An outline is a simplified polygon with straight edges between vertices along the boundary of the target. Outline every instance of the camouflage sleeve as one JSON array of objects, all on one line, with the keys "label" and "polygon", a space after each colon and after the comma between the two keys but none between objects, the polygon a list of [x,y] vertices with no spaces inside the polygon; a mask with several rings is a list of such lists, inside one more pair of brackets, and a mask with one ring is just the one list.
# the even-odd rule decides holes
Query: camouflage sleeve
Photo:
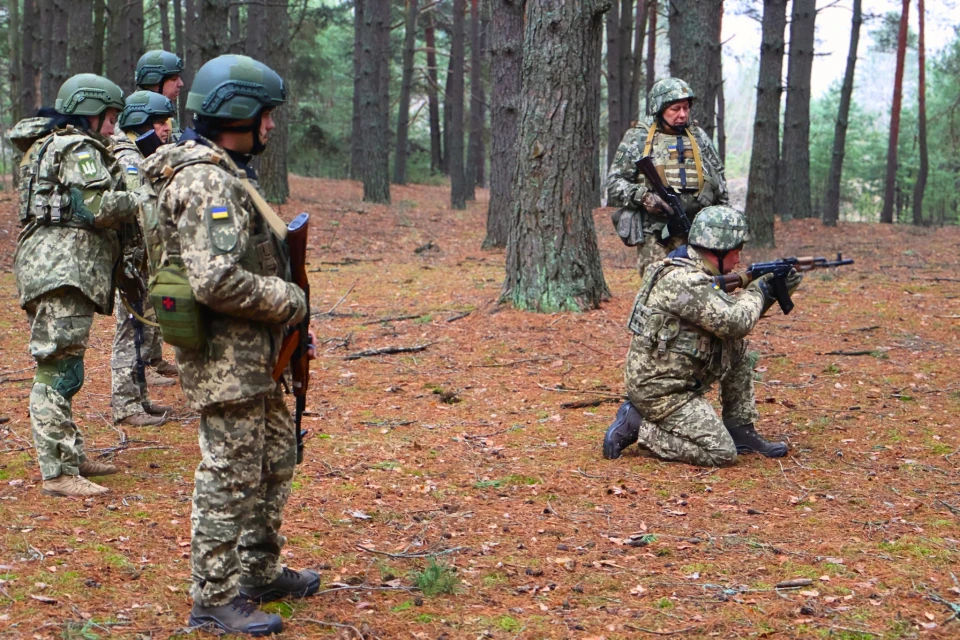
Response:
[{"label": "camouflage sleeve", "polygon": [[658,290],[669,288],[663,299],[669,300],[666,311],[702,328],[720,339],[735,338],[743,338],[751,331],[758,321],[763,309],[763,297],[759,291],[745,290],[734,296],[727,294],[714,285],[713,278],[704,273],[690,270],[678,269],[667,273],[657,285]]},{"label": "camouflage sleeve", "polygon": [[606,187],[608,195],[608,206],[625,207],[636,206],[636,203],[647,189],[637,182],[637,171],[635,163],[639,159],[643,149],[638,147],[638,137],[646,133],[636,127],[628,130],[620,144],[611,164],[606,181]]},{"label": "camouflage sleeve", "polygon": [[244,268],[241,260],[248,250],[250,221],[248,212],[238,204],[244,201],[244,193],[238,181],[221,169],[206,165],[196,165],[182,170],[165,189],[163,207],[173,206],[181,245],[181,254],[191,286],[198,301],[217,312],[270,324],[286,324],[300,321],[306,312],[306,298],[299,287],[278,277],[257,275]]},{"label": "camouflage sleeve", "polygon": [[80,191],[84,206],[93,217],[95,228],[119,228],[123,223],[135,220],[138,209],[138,199],[134,194],[121,190],[116,190],[116,181],[99,150],[91,144],[83,142],[64,148],[60,158],[59,177],[62,183]]},{"label": "camouflage sleeve", "polygon": [[725,169],[719,154],[710,137],[701,128],[696,129],[697,140],[701,153],[702,161],[709,166],[718,183],[714,204],[721,205],[729,205],[729,195],[725,175]]}]

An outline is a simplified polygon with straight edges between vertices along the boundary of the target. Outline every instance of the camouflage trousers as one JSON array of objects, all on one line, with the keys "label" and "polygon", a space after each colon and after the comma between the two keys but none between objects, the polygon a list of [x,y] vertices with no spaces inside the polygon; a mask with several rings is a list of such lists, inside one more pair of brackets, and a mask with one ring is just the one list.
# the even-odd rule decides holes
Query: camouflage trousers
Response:
[{"label": "camouflage trousers", "polygon": [[730,369],[720,377],[720,398],[722,409],[722,418],[717,416],[716,412],[708,399],[702,395],[696,395],[668,416],[657,422],[643,421],[640,428],[638,444],[663,460],[684,462],[689,464],[706,467],[727,465],[733,463],[737,456],[736,447],[727,429],[758,422],[759,417],[755,405],[752,363],[746,356],[746,342],[740,340]]},{"label": "camouflage trousers", "polygon": [[296,444],[294,423],[279,387],[270,394],[240,401],[209,406],[201,411],[199,439],[202,459],[195,473],[195,489],[193,498],[191,559],[193,584],[191,592],[194,601],[202,606],[218,606],[228,603],[238,594],[239,586],[259,586],[271,582],[281,573],[280,552],[286,540],[280,533],[283,509],[289,496],[296,462]]},{"label": "camouflage trousers", "polygon": [[[112,378],[112,410],[114,422],[118,422],[129,416],[144,412],[144,404],[149,402],[145,381],[140,381],[137,374],[135,337],[136,333],[136,325],[134,319],[123,304],[119,293],[116,293],[115,305],[116,327],[111,360]],[[158,361],[162,358],[162,343],[159,329],[145,324],[143,330],[143,342],[141,346],[141,358],[145,365]],[[155,322],[156,313],[149,302],[144,300],[144,318]]]},{"label": "camouflage trousers", "polygon": [[[82,358],[86,349],[95,313],[95,304],[75,287],[64,287],[44,294],[29,302],[26,307],[30,329],[29,351],[39,365],[55,363],[66,358]],[[34,382],[30,395],[29,408],[31,427],[41,473],[43,480],[55,478],[61,474],[78,475],[80,464],[86,460],[83,437],[72,417],[72,402],[46,383]]]},{"label": "camouflage trousers", "polygon": [[637,268],[641,278],[643,277],[646,267],[655,262],[665,259],[670,252],[682,246],[683,242],[680,238],[674,237],[670,237],[667,241],[666,247],[656,240],[659,236],[659,232],[655,233],[644,231],[644,242],[637,246],[638,255],[637,264]]}]

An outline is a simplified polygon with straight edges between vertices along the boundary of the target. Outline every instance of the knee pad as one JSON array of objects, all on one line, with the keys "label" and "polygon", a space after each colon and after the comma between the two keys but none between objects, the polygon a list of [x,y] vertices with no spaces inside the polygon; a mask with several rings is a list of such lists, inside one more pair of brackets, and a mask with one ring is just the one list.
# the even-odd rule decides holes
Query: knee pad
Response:
[{"label": "knee pad", "polygon": [[82,357],[68,357],[54,362],[38,364],[35,382],[40,382],[46,384],[66,399],[70,399],[83,387],[84,377],[84,365]]}]

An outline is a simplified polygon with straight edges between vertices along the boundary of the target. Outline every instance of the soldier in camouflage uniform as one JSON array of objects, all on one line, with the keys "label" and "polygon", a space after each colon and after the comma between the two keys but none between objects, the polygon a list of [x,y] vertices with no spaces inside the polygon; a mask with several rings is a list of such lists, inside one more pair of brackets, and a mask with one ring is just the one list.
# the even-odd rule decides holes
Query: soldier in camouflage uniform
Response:
[{"label": "soldier in camouflage uniform", "polygon": [[[271,229],[279,220],[265,203],[258,207],[255,189],[248,181],[257,177],[248,164],[253,154],[262,152],[273,125],[272,111],[286,100],[283,81],[271,68],[245,56],[224,55],[202,66],[188,95],[187,108],[194,113],[194,128],[186,130],[178,145],[166,146],[145,161],[143,170],[156,188],[162,251],[160,269],[151,286],[159,286],[159,276],[175,269],[185,273],[196,301],[202,305],[204,348],[175,347],[183,391],[192,407],[200,412],[200,447],[203,458],[196,470],[192,520],[193,626],[212,626],[229,632],[264,635],[282,630],[281,617],[263,612],[247,601],[264,602],[287,596],[305,597],[319,589],[319,574],[313,570],[293,571],[280,565],[280,552],[286,539],[280,532],[282,511],[290,493],[297,453],[294,423],[277,382],[272,377],[285,327],[299,322],[307,311],[305,294],[290,279],[289,263],[281,238]],[[165,315],[181,303],[168,296],[157,310],[166,341]],[[151,224],[144,226],[148,248],[153,244]]]},{"label": "soldier in camouflage uniform", "polygon": [[[147,396],[147,384],[160,385],[174,384],[174,380],[160,375],[152,368],[147,370],[144,364],[173,366],[163,360],[160,333],[156,330],[154,310],[144,294],[134,301],[125,300],[118,290],[115,306],[117,322],[111,361],[112,375],[112,406],[114,422],[131,426],[156,426],[164,424],[172,407],[152,403]],[[167,143],[170,133],[169,119],[176,113],[173,104],[162,95],[147,91],[138,91],[129,96],[118,121],[119,130],[111,139],[113,153],[121,166],[128,190],[151,189],[141,177],[140,166],[145,156],[154,152],[156,143]],[[133,222],[124,226],[121,238],[123,245],[123,275],[132,290],[146,292],[144,244],[139,222]],[[135,317],[134,313],[147,321],[143,323]]]},{"label": "soldier in camouflage uniform", "polygon": [[89,496],[107,493],[107,489],[85,478],[118,472],[115,466],[89,460],[84,451],[83,438],[72,416],[72,397],[81,389],[84,378],[83,359],[95,313],[112,314],[113,291],[112,270],[119,253],[118,229],[136,218],[138,195],[124,191],[122,171],[107,147],[118,115],[123,106],[122,90],[109,80],[92,74],[79,74],[68,79],[59,89],[55,110],[41,109],[40,116],[19,122],[9,136],[25,154],[19,168],[19,213],[22,226],[13,262],[21,307],[26,310],[30,326],[30,350],[38,365],[29,403],[30,420],[43,482],[42,493],[55,496]]},{"label": "soldier in camouflage uniform", "polygon": [[[625,447],[634,442],[661,459],[703,466],[718,466],[732,463],[738,454],[757,452],[768,457],[780,457],[787,454],[787,444],[765,441],[753,427],[759,417],[755,407],[752,364],[746,353],[746,336],[775,301],[769,274],[750,283],[745,289],[731,296],[715,284],[714,276],[728,273],[737,263],[747,231],[746,219],[737,211],[727,206],[706,207],[692,224],[688,243],[647,269],[628,324],[634,335],[626,360],[625,377],[628,399],[621,407],[604,440],[604,457],[617,459]],[[718,417],[704,393],[719,380],[722,418]],[[793,269],[785,281],[788,289],[796,289],[802,276]]]},{"label": "soldier in camouflage uniform", "polygon": [[609,171],[606,184],[609,205],[623,208],[615,214],[615,224],[618,228],[629,228],[628,220],[639,215],[642,237],[630,241],[638,243],[638,268],[642,276],[646,266],[664,257],[684,242],[681,238],[665,236],[669,208],[642,176],[638,177],[636,160],[651,154],[663,183],[677,191],[689,219],[693,219],[703,207],[728,203],[728,195],[722,162],[710,138],[695,122],[689,122],[690,108],[696,96],[684,80],[667,77],[656,82],[651,89],[648,102],[648,117],[626,132],[619,146]]},{"label": "soldier in camouflage uniform", "polygon": [[[138,62],[135,77],[135,83],[138,89],[150,91],[161,94],[176,105],[184,83],[181,78],[183,63],[179,56],[173,53],[161,50],[153,50],[144,54]],[[175,142],[179,140],[181,135],[180,125],[175,116],[170,116],[170,122],[171,128],[170,141]]]}]

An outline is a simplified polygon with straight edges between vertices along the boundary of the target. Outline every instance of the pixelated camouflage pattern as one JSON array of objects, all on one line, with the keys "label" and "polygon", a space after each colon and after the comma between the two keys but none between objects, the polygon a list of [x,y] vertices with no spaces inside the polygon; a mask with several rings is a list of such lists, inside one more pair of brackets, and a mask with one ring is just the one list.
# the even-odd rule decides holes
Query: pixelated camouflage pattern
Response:
[{"label": "pixelated camouflage pattern", "polygon": [[[120,249],[116,228],[135,218],[137,211],[137,195],[124,191],[120,166],[106,148],[107,140],[97,135],[69,127],[53,132],[53,138],[39,159],[32,191],[29,196],[32,203],[42,182],[55,183],[80,190],[86,207],[94,214],[95,229],[80,225],[40,225],[30,222],[20,234],[14,260],[16,278],[21,307],[31,300],[58,287],[69,286],[77,287],[96,304],[98,313],[111,313],[113,297],[112,270]],[[43,144],[46,138],[41,138],[34,142],[34,146]]]},{"label": "pixelated camouflage pattern", "polygon": [[[29,350],[38,364],[53,363],[68,357],[84,357],[95,312],[95,304],[78,289],[73,287],[65,287],[44,294],[28,302],[26,308],[30,330]],[[39,465],[43,479],[52,479],[62,474],[79,475],[78,467],[86,458],[83,446],[83,437],[72,416],[72,402],[46,384],[36,381],[32,386],[29,402],[30,422]]]},{"label": "pixelated camouflage pattern", "polygon": [[296,440],[294,423],[280,391],[276,388],[268,395],[232,403],[207,406],[201,413],[200,430],[201,461],[195,472],[195,490],[193,498],[191,555],[193,584],[191,591],[194,601],[202,606],[218,606],[228,603],[237,595],[240,586],[255,587],[272,582],[281,572],[280,552],[286,540],[280,533],[283,509],[289,496],[296,463]]},{"label": "pixelated camouflage pattern", "polygon": [[[638,334],[633,337],[627,357],[625,377],[628,397],[645,419],[655,422],[660,421],[694,398],[702,395],[712,383],[721,377],[742,350],[742,340],[752,329],[759,319],[763,304],[763,295],[753,287],[730,295],[715,287],[710,271],[694,249],[689,249],[690,258],[670,258],[661,269],[647,269],[630,323],[641,325],[641,332],[646,329],[648,320],[643,320],[639,309],[644,306],[660,318],[674,318],[679,334],[665,344],[666,350],[662,358],[658,352],[660,345],[656,338]],[[682,339],[697,346],[698,356],[677,352]],[[642,299],[644,290],[651,285],[651,278],[653,282],[645,303]]]},{"label": "pixelated camouflage pattern", "polygon": [[[242,186],[243,170],[233,163],[222,149],[192,140],[176,145],[166,145],[145,160],[141,169],[159,191],[157,211],[167,237],[161,238],[168,257],[178,249],[196,299],[205,307],[206,347],[202,350],[176,349],[183,391],[193,409],[270,393],[277,387],[272,377],[285,324],[298,322],[306,312],[305,296],[297,286],[289,282],[289,267],[285,245],[271,232]],[[164,167],[173,169],[184,165],[166,182]]]},{"label": "pixelated camouflage pattern", "polygon": [[697,97],[687,82],[681,79],[672,77],[662,79],[655,82],[651,88],[648,98],[648,115],[656,115],[662,112],[670,103],[686,99],[692,101]]},{"label": "pixelated camouflage pattern", "polygon": [[[609,206],[639,210],[643,194],[653,190],[644,177],[637,175],[636,161],[642,158],[650,127],[657,125],[653,117],[648,117],[626,132],[613,159],[606,180]],[[699,195],[695,189],[678,189],[680,199],[691,221],[701,209],[708,206],[728,203],[729,199],[723,165],[711,140],[699,126],[692,124],[687,128],[684,147],[690,149],[689,136],[694,136],[700,151],[704,183]],[[676,145],[677,136],[666,134],[658,130],[654,135],[651,151],[656,166],[676,165],[680,159],[672,157],[670,147]],[[667,223],[668,217],[663,211],[643,211],[645,235],[658,237]],[[683,164],[690,166],[687,172],[688,184],[697,185],[696,166],[691,154],[684,153]],[[679,175],[672,172],[666,176]]]},{"label": "pixelated camouflage pattern", "polygon": [[718,205],[704,208],[692,223],[688,238],[690,244],[709,249],[724,251],[734,249],[740,246],[747,240],[748,228],[746,220],[740,212],[732,207],[725,205]]}]

